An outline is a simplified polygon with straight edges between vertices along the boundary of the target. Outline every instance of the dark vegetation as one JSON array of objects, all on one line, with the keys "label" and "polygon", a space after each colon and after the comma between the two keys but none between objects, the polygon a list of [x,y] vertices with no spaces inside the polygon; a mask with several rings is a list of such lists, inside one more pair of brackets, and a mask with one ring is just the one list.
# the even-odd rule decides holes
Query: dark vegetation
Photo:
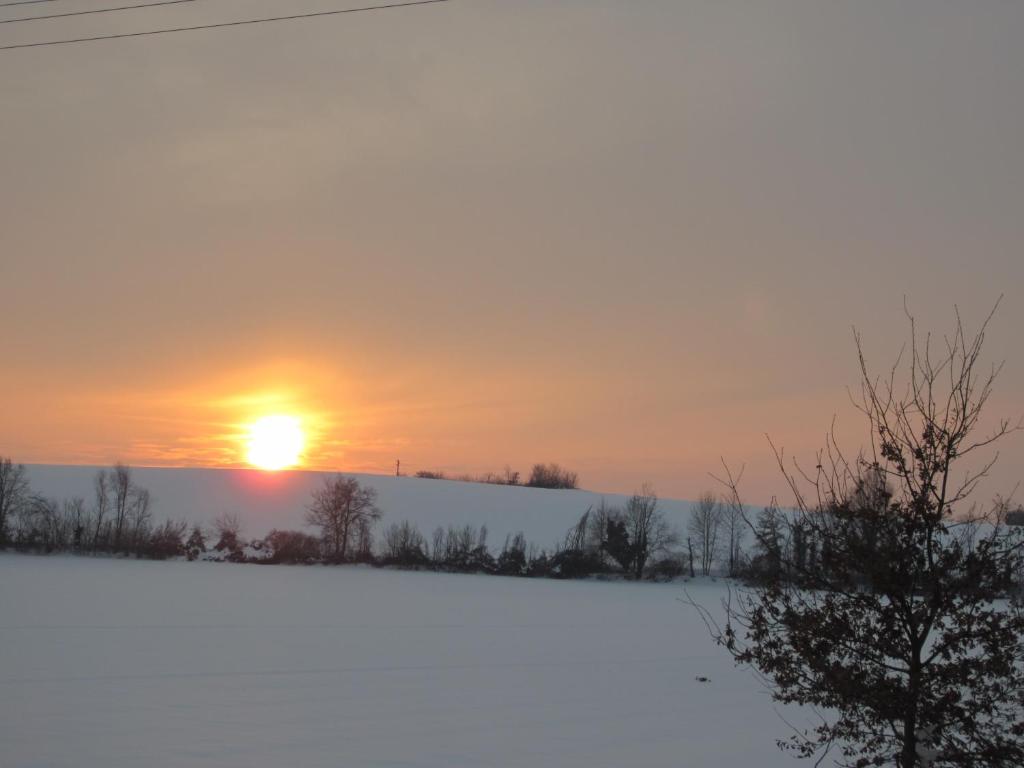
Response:
[{"label": "dark vegetation", "polygon": [[[770,505],[750,524],[757,545],[747,570],[755,585],[730,597],[722,623],[698,605],[714,636],[739,663],[756,669],[776,702],[801,705],[819,714],[816,726],[795,730],[779,745],[823,762],[828,756],[847,766],[979,766],[1007,768],[1024,765],[1024,609],[1020,591],[1024,560],[1024,531],[1007,527],[1012,515],[1004,499],[983,510],[968,499],[995,460],[981,457],[973,470],[964,463],[1020,426],[1003,419],[981,435],[981,416],[999,369],[982,370],[979,360],[987,321],[976,336],[968,339],[959,320],[937,354],[928,338],[919,339],[912,321],[907,378],[899,381],[899,362],[881,379],[870,375],[858,337],[863,392],[859,407],[867,422],[871,441],[867,452],[848,459],[832,434],[810,472],[787,466],[776,451],[781,471],[794,496],[794,509],[785,513]],[[737,482],[727,468],[724,479],[733,509],[742,510]]]},{"label": "dark vegetation", "polygon": [[[522,532],[506,537],[499,547],[491,548],[486,526],[448,526],[425,534],[409,521],[391,523],[380,532],[376,530],[383,514],[376,502],[376,491],[342,475],[329,476],[312,494],[305,520],[315,532],[276,530],[261,538],[246,540],[238,515],[223,514],[207,526],[170,520],[154,523],[150,492],[134,483],[131,469],[123,464],[95,474],[93,501],[77,498],[62,502],[37,496],[30,490],[25,469],[5,458],[0,464],[0,547],[39,553],[65,552],[156,559],[176,558],[269,564],[360,563],[401,568],[526,577],[579,578],[598,576],[637,579],[668,579],[694,572],[686,554],[677,548],[680,538],[667,522],[652,488],[645,486],[620,508],[606,505],[588,509],[560,541],[544,549],[528,541]],[[575,475],[550,464],[534,471],[542,482],[569,484],[575,482]]]},{"label": "dark vegetation", "polygon": [[547,464],[535,464],[531,470],[530,475],[524,483],[519,472],[507,467],[500,473],[489,472],[478,475],[464,474],[449,475],[442,471],[424,470],[416,472],[414,476],[421,479],[435,479],[512,486],[524,485],[528,487],[548,489],[578,489],[578,473],[565,469],[555,463]]}]

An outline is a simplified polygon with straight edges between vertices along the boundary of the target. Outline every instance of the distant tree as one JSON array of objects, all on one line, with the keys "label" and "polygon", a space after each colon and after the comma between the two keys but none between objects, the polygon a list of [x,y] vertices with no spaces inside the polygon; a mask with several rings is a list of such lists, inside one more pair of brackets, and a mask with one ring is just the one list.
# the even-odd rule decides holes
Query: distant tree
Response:
[{"label": "distant tree", "polygon": [[227,559],[234,562],[241,562],[245,559],[244,554],[245,543],[241,536],[242,525],[237,514],[224,512],[215,519],[214,526],[217,537],[217,541],[214,546],[214,550],[221,553],[226,553]]},{"label": "distant tree", "polygon": [[376,489],[362,487],[355,478],[350,478],[340,475],[325,478],[322,486],[314,491],[312,501],[307,511],[306,524],[320,528],[326,559],[330,562],[346,562],[353,544],[357,550],[368,551],[368,538],[368,533],[373,523],[380,519],[382,512],[376,505]]},{"label": "distant tree", "polygon": [[407,520],[400,523],[394,523],[385,530],[383,537],[383,546],[382,557],[384,563],[406,567],[420,567],[429,564],[430,560],[427,554],[427,544],[425,538],[415,525]]},{"label": "distant tree", "polygon": [[122,547],[125,528],[127,523],[134,490],[131,468],[125,464],[117,463],[112,470],[110,476],[113,496],[112,500],[114,520],[113,525],[113,547],[115,551],[120,551]]},{"label": "distant tree", "polygon": [[487,527],[482,525],[478,530],[469,524],[461,527],[450,526],[446,531],[442,530],[439,541],[435,531],[435,561],[441,568],[456,572],[493,572],[497,565],[487,546]]},{"label": "distant tree", "polygon": [[533,466],[527,485],[531,487],[550,489],[574,489],[578,487],[578,477],[577,473],[564,469],[554,462],[547,464],[537,464]]},{"label": "distant tree", "polygon": [[64,501],[64,515],[70,526],[70,546],[76,551],[82,550],[86,544],[87,527],[89,522],[85,499],[78,497],[74,497]]},{"label": "distant tree", "polygon": [[[866,419],[871,442],[867,454],[848,460],[833,435],[817,460],[816,472],[790,471],[775,452],[795,500],[791,515],[813,540],[829,546],[814,567],[797,562],[795,546],[778,555],[783,563],[777,574],[728,605],[726,626],[715,635],[739,662],[756,668],[779,703],[801,705],[822,713],[818,724],[781,742],[804,756],[825,755],[833,745],[841,750],[846,766],[1009,768],[1024,765],[1024,610],[1009,581],[1024,565],[1024,535],[1007,529],[1001,506],[984,516],[961,508],[992,465],[992,459],[965,473],[960,461],[1016,429],[1002,420],[987,434],[977,435],[998,368],[986,373],[979,364],[986,325],[969,341],[958,319],[940,354],[917,335],[912,319],[907,381],[898,381],[898,364],[882,380],[870,375],[857,337],[863,397],[859,404]],[[767,518],[758,528],[758,544],[765,556],[777,557],[776,528]],[[729,482],[732,499],[739,504],[739,489]]]},{"label": "distant tree", "polygon": [[604,570],[603,554],[597,549],[590,546],[590,520],[592,509],[588,508],[575,525],[569,528],[560,547],[550,558],[550,575],[559,578],[582,578]]},{"label": "distant tree", "polygon": [[646,565],[651,557],[663,552],[676,541],[677,537],[659,507],[657,496],[650,485],[644,484],[641,489],[628,500],[624,510],[624,522],[633,553],[632,565],[633,575],[638,581],[643,578]]},{"label": "distant tree", "polygon": [[205,533],[200,525],[194,524],[185,545],[185,550],[186,556],[189,561],[193,561],[199,558],[206,552],[207,548]]},{"label": "distant tree", "polygon": [[713,493],[707,492],[701,494],[691,512],[688,528],[690,539],[696,550],[696,555],[701,574],[706,576],[711,573],[719,546],[718,538],[723,516],[723,508]]},{"label": "distant tree", "polygon": [[[151,513],[151,494],[147,489],[139,487],[133,485],[128,512],[128,537],[130,541],[130,548],[138,553],[147,546],[147,541],[149,537],[152,514]],[[165,523],[164,530],[165,535],[169,531]]]},{"label": "distant tree", "polygon": [[513,576],[526,576],[528,567],[527,548],[524,534],[520,532],[512,536],[507,536],[502,551],[496,561],[496,569],[499,574]]},{"label": "distant tree", "polygon": [[434,531],[432,535],[431,548],[430,552],[433,565],[436,567],[443,565],[446,555],[446,533],[443,527],[438,526]]},{"label": "distant tree", "polygon": [[748,528],[744,509],[726,500],[722,502],[721,515],[721,523],[723,530],[727,561],[727,572],[730,577],[737,577],[743,569],[744,555],[743,545]]},{"label": "distant tree", "polygon": [[94,523],[90,545],[93,550],[103,550],[109,546],[109,537],[108,533],[109,523],[107,518],[110,508],[110,489],[111,481],[109,473],[104,469],[99,469],[94,477],[94,510],[93,515]]},{"label": "distant tree", "polygon": [[[187,523],[183,521],[175,521],[167,520],[161,525],[146,533],[145,540],[136,543],[137,550],[140,555],[151,559],[162,560],[178,557],[185,553],[184,535],[187,529]],[[142,536],[143,527],[134,527],[137,536]]]},{"label": "distant tree", "polygon": [[274,564],[311,564],[319,561],[321,552],[321,543],[317,537],[298,531],[275,530],[270,532],[264,540],[267,556],[263,562]]},{"label": "distant tree", "polygon": [[422,470],[416,472],[414,476],[421,479],[446,479],[444,473],[440,471]]},{"label": "distant tree", "polygon": [[13,464],[10,458],[0,457],[0,549],[7,544],[11,525],[21,509],[27,503],[30,493],[30,489],[25,466]]},{"label": "distant tree", "polygon": [[754,580],[770,580],[778,578],[782,572],[785,537],[786,519],[774,501],[759,512],[754,525],[755,547],[747,571]]},{"label": "distant tree", "polygon": [[609,522],[613,520],[620,520],[622,516],[621,510],[607,504],[603,496],[599,505],[592,509],[589,516],[586,547],[600,559],[603,567],[607,563],[607,559],[611,556],[608,549],[609,539]]}]

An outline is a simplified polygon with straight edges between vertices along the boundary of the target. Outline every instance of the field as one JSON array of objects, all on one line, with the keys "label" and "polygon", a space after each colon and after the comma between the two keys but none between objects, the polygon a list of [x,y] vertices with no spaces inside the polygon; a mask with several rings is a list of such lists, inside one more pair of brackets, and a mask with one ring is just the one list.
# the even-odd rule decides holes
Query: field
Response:
[{"label": "field", "polygon": [[[487,525],[492,548],[500,548],[505,536],[522,531],[528,540],[544,548],[560,541],[586,510],[601,503],[622,506],[627,497],[581,490],[552,490],[377,475],[345,473],[377,492],[378,504],[383,511],[382,525],[409,520],[428,536],[436,526]],[[169,518],[207,525],[224,512],[238,514],[247,537],[263,536],[273,528],[303,529],[305,512],[313,491],[331,474],[313,471],[288,471],[272,473],[234,469],[133,468],[133,481],[152,492],[154,517],[158,519]],[[27,472],[34,491],[58,499],[78,496],[91,501],[93,497],[93,479],[98,468],[45,465],[30,465]],[[673,525],[684,526],[691,508],[691,502],[662,498],[659,505]]]},{"label": "field", "polygon": [[[772,739],[788,732],[758,682],[713,646],[694,610],[681,603],[683,586],[608,582],[569,582],[390,571],[358,567],[294,567],[0,555],[0,764],[7,768],[123,768],[149,766],[190,768],[451,767],[575,766],[722,767],[794,765],[795,759],[777,751]],[[720,583],[691,585],[689,592],[706,605],[715,604],[724,592]]]}]

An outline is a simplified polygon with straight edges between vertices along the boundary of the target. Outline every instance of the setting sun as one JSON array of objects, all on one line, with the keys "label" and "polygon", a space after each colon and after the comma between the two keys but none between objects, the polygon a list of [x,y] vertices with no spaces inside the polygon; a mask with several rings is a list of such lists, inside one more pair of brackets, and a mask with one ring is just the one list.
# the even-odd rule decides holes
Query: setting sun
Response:
[{"label": "setting sun", "polygon": [[259,419],[250,426],[248,436],[248,463],[263,470],[279,470],[294,466],[299,463],[305,441],[305,437],[299,421],[296,417],[284,415],[270,415]]}]

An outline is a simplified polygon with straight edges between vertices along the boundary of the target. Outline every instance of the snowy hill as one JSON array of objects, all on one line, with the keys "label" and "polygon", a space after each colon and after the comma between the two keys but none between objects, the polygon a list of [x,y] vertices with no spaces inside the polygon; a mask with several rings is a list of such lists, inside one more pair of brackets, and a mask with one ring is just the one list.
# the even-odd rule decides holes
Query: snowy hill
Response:
[{"label": "snowy hill", "polygon": [[[627,497],[580,490],[552,490],[366,474],[348,474],[378,491],[378,503],[384,513],[383,525],[409,519],[427,536],[437,526],[461,525],[488,526],[491,546],[500,546],[506,535],[522,531],[528,540],[544,548],[559,540],[589,507],[598,505],[603,497],[609,505],[622,505]],[[156,519],[171,518],[207,524],[223,512],[236,513],[243,522],[246,537],[263,536],[272,529],[304,529],[304,512],[313,491],[328,473],[303,471],[269,473],[253,470],[231,469],[133,468],[134,481],[152,492]],[[52,498],[82,497],[91,503],[93,478],[98,467],[27,465],[33,491]],[[660,502],[672,523],[683,528],[692,502],[666,499]]]}]

